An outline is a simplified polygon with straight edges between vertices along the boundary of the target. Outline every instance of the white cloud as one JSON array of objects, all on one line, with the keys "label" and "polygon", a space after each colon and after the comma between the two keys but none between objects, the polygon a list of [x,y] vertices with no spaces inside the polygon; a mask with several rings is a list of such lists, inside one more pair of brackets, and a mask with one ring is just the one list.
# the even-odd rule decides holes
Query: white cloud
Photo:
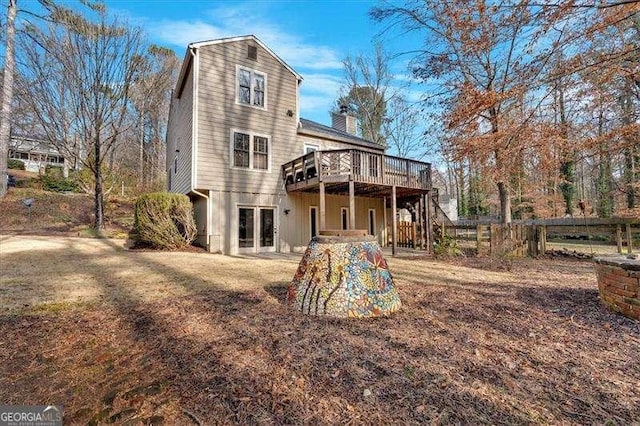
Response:
[{"label": "white cloud", "polygon": [[312,73],[303,75],[304,79],[300,89],[300,105],[302,116],[319,122],[326,123],[329,121],[329,112],[332,108],[340,92],[342,80],[339,76],[325,73]]},{"label": "white cloud", "polygon": [[163,20],[159,21],[146,23],[147,30],[152,36],[170,44],[184,48],[191,42],[215,39],[230,36],[221,29],[210,24],[200,21],[180,21]]},{"label": "white cloud", "polygon": [[203,14],[211,20],[201,18],[193,21],[164,19],[160,21],[147,21],[145,26],[151,35],[167,43],[185,48],[189,43],[227,37],[254,34],[286,62],[295,69],[326,70],[337,70],[342,68],[342,62],[338,53],[332,47],[310,43],[301,36],[290,33],[265,19],[258,9],[243,5],[232,7],[220,7],[212,9]]}]

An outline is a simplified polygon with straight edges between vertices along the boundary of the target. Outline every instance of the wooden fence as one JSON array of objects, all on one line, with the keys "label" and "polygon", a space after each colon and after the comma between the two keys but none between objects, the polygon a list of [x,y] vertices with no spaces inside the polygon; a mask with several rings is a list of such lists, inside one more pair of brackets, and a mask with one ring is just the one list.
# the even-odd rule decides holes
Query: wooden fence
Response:
[{"label": "wooden fence", "polygon": [[465,245],[474,245],[479,254],[499,255],[512,254],[518,256],[536,256],[547,251],[547,242],[569,238],[586,241],[585,245],[594,240],[608,242],[616,247],[618,253],[632,253],[634,245],[640,244],[640,219],[632,218],[613,218],[609,219],[589,218],[564,218],[528,221],[520,221],[507,224],[467,221],[459,221],[439,228],[440,236],[446,235]]}]

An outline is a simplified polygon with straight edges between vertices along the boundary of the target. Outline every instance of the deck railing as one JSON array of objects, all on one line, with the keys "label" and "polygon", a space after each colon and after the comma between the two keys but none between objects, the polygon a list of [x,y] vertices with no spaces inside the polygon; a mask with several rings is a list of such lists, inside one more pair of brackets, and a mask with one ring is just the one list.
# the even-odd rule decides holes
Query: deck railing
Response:
[{"label": "deck railing", "polygon": [[304,183],[311,184],[321,181],[328,182],[341,182],[350,180],[363,183],[419,189],[430,189],[431,183],[430,164],[423,162],[353,149],[348,150],[314,151],[288,162],[282,166],[283,179],[287,185],[304,186]]}]

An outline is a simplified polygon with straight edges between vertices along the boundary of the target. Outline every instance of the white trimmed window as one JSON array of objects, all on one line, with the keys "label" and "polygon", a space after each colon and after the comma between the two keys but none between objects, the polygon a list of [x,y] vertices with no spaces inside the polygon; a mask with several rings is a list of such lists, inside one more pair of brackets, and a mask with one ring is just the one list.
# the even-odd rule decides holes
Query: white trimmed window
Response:
[{"label": "white trimmed window", "polygon": [[231,166],[235,168],[242,168],[260,170],[270,170],[270,140],[269,136],[261,135],[239,130],[231,130]]},{"label": "white trimmed window", "polygon": [[307,154],[314,151],[318,151],[320,148],[320,146],[316,144],[312,144],[306,143],[304,145],[304,154]]},{"label": "white trimmed window", "polygon": [[236,66],[237,74],[236,78],[237,86],[237,103],[263,109],[266,109],[266,97],[267,93],[266,89],[267,79],[267,75],[249,68],[242,67],[238,65]]}]

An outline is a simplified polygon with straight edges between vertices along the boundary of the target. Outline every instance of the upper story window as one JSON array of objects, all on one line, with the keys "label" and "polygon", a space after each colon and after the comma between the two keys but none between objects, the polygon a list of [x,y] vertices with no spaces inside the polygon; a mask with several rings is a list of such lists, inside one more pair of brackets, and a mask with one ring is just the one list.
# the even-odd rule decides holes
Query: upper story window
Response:
[{"label": "upper story window", "polygon": [[232,130],[232,167],[260,170],[269,170],[270,160],[270,142],[268,136],[259,135],[248,132]]},{"label": "upper story window", "polygon": [[258,108],[266,109],[266,88],[267,78],[266,74],[248,68],[237,66],[237,103],[252,106]]}]

